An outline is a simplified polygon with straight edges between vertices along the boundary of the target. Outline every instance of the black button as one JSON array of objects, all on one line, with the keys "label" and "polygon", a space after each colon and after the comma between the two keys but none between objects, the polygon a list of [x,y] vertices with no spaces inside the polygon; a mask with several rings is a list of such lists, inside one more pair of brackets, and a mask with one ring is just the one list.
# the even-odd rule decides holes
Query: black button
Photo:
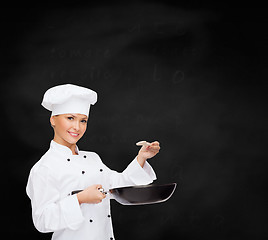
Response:
[{"label": "black button", "polygon": [[108,215],[108,218],[112,217],[110,216],[112,215]]},{"label": "black button", "polygon": [[85,158],[88,156],[84,155],[84,159]]},{"label": "black button", "polygon": [[70,161],[69,157],[67,160],[68,161]]},{"label": "black button", "polygon": [[113,240],[112,236],[110,239],[111,240]]},{"label": "black button", "polygon": [[91,219],[88,221],[93,222],[93,220]]},{"label": "black button", "polygon": [[102,170],[104,169],[100,169],[100,172],[104,171]]},{"label": "black button", "polygon": [[82,171],[82,174],[86,173],[84,172],[86,171]]}]

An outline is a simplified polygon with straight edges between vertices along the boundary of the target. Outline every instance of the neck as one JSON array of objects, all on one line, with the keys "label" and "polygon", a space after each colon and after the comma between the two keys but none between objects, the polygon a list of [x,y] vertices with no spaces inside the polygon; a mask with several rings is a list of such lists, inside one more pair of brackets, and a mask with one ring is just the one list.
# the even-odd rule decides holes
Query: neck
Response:
[{"label": "neck", "polygon": [[55,136],[54,135],[54,139],[53,140],[57,143],[67,147],[71,150],[73,155],[77,155],[76,151],[75,153],[76,145],[77,144],[72,144],[68,142],[63,139],[59,138]]}]

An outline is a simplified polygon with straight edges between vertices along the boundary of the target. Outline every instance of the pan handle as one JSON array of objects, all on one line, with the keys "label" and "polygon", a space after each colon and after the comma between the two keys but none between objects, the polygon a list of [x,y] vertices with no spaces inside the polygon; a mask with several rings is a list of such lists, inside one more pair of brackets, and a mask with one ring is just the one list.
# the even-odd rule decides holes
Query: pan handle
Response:
[{"label": "pan handle", "polygon": [[[71,195],[77,194],[78,193],[84,190],[75,190],[71,192]],[[103,188],[100,188],[98,189],[101,193],[106,194],[108,193],[106,192],[105,192]]]},{"label": "pan handle", "polygon": [[76,194],[84,190],[74,190],[76,191],[72,191],[71,194],[72,195]]}]

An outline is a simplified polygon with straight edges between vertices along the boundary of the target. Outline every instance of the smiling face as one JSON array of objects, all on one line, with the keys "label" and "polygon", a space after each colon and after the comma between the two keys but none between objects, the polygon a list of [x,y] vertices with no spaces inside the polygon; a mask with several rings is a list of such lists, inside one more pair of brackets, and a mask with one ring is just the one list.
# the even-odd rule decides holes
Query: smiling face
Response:
[{"label": "smiling face", "polygon": [[86,130],[87,126],[87,121],[88,117],[86,115],[78,114],[60,114],[62,115],[52,116],[50,119],[51,125],[53,126],[54,130],[54,140],[58,143],[68,147],[71,148],[72,144],[74,147],[75,145],[79,139],[83,136]]}]

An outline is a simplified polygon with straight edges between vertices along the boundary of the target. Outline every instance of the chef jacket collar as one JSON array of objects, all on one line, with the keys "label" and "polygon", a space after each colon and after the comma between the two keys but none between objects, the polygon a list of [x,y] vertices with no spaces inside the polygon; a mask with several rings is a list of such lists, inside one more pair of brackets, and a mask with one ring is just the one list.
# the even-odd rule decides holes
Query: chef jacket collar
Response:
[{"label": "chef jacket collar", "polygon": [[[50,148],[59,152],[63,154],[69,155],[73,155],[71,149],[54,141],[53,139],[50,144]],[[79,150],[77,145],[76,146],[75,151],[79,156]]]}]

